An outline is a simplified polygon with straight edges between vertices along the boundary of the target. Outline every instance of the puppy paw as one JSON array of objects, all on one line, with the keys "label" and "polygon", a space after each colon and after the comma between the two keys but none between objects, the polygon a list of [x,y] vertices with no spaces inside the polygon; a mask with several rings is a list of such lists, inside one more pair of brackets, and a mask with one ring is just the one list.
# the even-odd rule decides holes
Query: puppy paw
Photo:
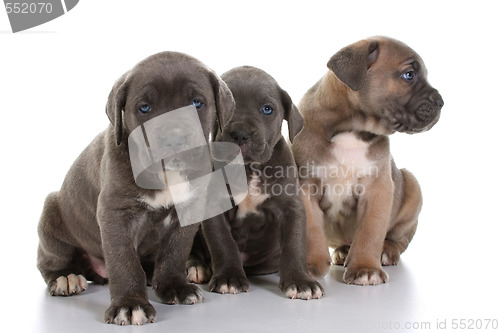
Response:
[{"label": "puppy paw", "polygon": [[348,245],[344,245],[344,246],[339,247],[334,250],[332,257],[333,264],[337,265],[341,265],[343,266],[347,257],[349,250],[350,247]]},{"label": "puppy paw", "polygon": [[56,280],[52,281],[48,284],[48,290],[51,296],[70,296],[79,294],[86,290],[88,286],[86,278],[82,275],[69,274],[68,276],[59,276]]},{"label": "puppy paw", "polygon": [[386,272],[380,267],[359,266],[353,265],[349,265],[346,269],[344,275],[344,279],[345,283],[350,284],[363,285],[361,286],[372,285],[376,285],[387,282],[389,278]]},{"label": "puppy paw", "polygon": [[225,275],[223,276],[215,276],[210,280],[209,287],[210,291],[223,294],[236,294],[240,292],[247,292],[249,288],[249,284],[248,279],[244,276],[233,275],[235,276]]},{"label": "puppy paw", "polygon": [[311,256],[308,258],[307,267],[310,275],[314,278],[321,278],[326,275],[326,274],[329,270],[331,265],[331,259],[329,255],[330,254],[326,255],[318,256],[311,257]]},{"label": "puppy paw", "polygon": [[210,268],[204,265],[195,265],[197,266],[192,266],[187,269],[187,278],[189,282],[192,282],[197,284],[201,284],[206,283],[210,280],[212,275],[211,272]]},{"label": "puppy paw", "polygon": [[394,242],[389,241],[385,240],[384,245],[383,251],[381,257],[381,264],[384,266],[398,265],[400,258],[400,252],[398,248]]},{"label": "puppy paw", "polygon": [[290,282],[280,282],[280,289],[288,298],[293,299],[301,299],[303,300],[318,299],[324,295],[324,291],[321,285],[317,282],[311,279],[305,279],[305,280]]},{"label": "puppy paw", "polygon": [[150,303],[139,305],[128,305],[111,306],[106,310],[105,315],[105,322],[109,324],[111,323],[119,325],[142,325],[148,323],[153,323],[156,318],[156,311]]},{"label": "puppy paw", "polygon": [[167,284],[161,287],[154,288],[158,296],[164,303],[169,304],[185,304],[189,305],[204,302],[204,296],[202,290],[197,286],[186,282],[180,283],[173,283]]}]

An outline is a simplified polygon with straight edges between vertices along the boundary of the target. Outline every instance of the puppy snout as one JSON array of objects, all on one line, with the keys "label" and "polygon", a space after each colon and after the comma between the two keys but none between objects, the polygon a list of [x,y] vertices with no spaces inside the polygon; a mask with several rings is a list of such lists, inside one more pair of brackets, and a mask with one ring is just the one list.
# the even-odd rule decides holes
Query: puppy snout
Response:
[{"label": "puppy snout", "polygon": [[186,146],[187,140],[187,136],[182,134],[172,134],[163,138],[162,141],[163,145],[168,148],[175,150],[175,151],[180,149]]},{"label": "puppy snout", "polygon": [[436,107],[441,108],[443,107],[444,103],[444,102],[441,96],[437,90],[434,90],[429,97],[430,101],[433,102]]},{"label": "puppy snout", "polygon": [[427,103],[419,107],[416,113],[417,118],[421,121],[426,122],[430,122],[435,116],[437,111],[436,108],[431,105],[432,104]]},{"label": "puppy snout", "polygon": [[428,101],[423,104],[418,108],[416,112],[416,116],[420,121],[428,123],[432,121],[439,115],[440,111],[444,104],[444,102],[441,96],[438,91],[434,89],[428,96]]},{"label": "puppy snout", "polygon": [[250,134],[246,132],[242,131],[231,131],[229,134],[238,145],[241,146],[247,143],[250,138]]}]

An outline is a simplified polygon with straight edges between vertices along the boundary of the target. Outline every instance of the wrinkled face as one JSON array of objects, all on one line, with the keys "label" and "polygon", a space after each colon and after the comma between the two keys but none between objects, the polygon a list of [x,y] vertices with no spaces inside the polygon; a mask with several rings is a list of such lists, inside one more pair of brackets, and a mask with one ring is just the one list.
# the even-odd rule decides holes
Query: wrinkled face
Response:
[{"label": "wrinkled face", "polygon": [[240,146],[245,164],[253,162],[265,163],[270,159],[274,148],[281,136],[282,123],[285,116],[285,110],[283,103],[281,90],[274,79],[264,72],[246,68],[240,68],[228,72],[221,76],[231,91],[235,100],[236,108],[232,117],[229,122],[223,129],[222,135],[216,141],[233,142]]},{"label": "wrinkled face", "polygon": [[390,130],[408,133],[416,133],[428,130],[439,120],[441,109],[444,103],[440,94],[427,81],[427,71],[421,58],[412,50],[402,43],[395,43],[381,42],[377,59],[368,70],[365,84],[359,92],[361,105],[367,110],[372,110],[376,116],[386,120],[386,125]]}]

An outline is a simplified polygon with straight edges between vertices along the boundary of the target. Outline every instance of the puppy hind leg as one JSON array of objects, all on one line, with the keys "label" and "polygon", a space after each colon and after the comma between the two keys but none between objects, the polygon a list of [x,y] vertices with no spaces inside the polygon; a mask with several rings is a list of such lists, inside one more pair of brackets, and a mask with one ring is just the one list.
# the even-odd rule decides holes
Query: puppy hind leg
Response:
[{"label": "puppy hind leg", "polygon": [[209,264],[209,259],[206,254],[203,237],[199,231],[196,236],[193,245],[189,258],[186,264],[186,273],[188,281],[193,283],[200,284],[206,283],[211,280],[212,273]]},{"label": "puppy hind leg", "polygon": [[39,243],[37,261],[37,266],[47,284],[49,293],[55,296],[68,296],[81,293],[87,288],[87,281],[84,276],[80,266],[75,261],[76,248],[60,239],[64,228],[59,211],[57,200],[57,193],[50,193],[46,200],[38,227]]},{"label": "puppy hind leg", "polygon": [[381,257],[381,262],[383,266],[387,266],[396,265],[399,263],[401,251],[399,246],[397,242],[394,242],[386,239],[384,243],[384,246],[383,251]]},{"label": "puppy hind leg", "polygon": [[344,245],[336,248],[335,249],[332,256],[332,260],[334,265],[344,265],[346,259],[349,251],[350,246],[348,245]]},{"label": "puppy hind leg", "polygon": [[186,273],[188,281],[194,283],[199,284],[203,284],[209,282],[211,278],[212,274],[211,270],[208,264],[196,257],[190,256],[186,264]]},{"label": "puppy hind leg", "polygon": [[383,266],[392,265],[397,265],[401,254],[406,250],[416,231],[418,220],[418,216],[421,210],[422,204],[422,195],[420,187],[416,178],[407,169],[402,169],[401,172],[403,179],[403,193],[402,204],[396,216],[392,227],[388,232],[384,243],[384,247],[381,258],[381,262]]}]

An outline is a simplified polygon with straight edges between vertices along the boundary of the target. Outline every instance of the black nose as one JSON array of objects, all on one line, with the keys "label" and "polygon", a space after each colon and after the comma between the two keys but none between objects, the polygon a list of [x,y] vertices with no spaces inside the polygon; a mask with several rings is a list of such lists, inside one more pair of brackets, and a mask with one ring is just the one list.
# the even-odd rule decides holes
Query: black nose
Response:
[{"label": "black nose", "polygon": [[249,140],[250,136],[251,135],[246,132],[240,131],[233,131],[229,133],[229,134],[234,141],[240,146],[244,144]]},{"label": "black nose", "polygon": [[441,96],[437,90],[434,90],[429,97],[429,98],[438,108],[442,108],[444,104],[444,102]]}]

